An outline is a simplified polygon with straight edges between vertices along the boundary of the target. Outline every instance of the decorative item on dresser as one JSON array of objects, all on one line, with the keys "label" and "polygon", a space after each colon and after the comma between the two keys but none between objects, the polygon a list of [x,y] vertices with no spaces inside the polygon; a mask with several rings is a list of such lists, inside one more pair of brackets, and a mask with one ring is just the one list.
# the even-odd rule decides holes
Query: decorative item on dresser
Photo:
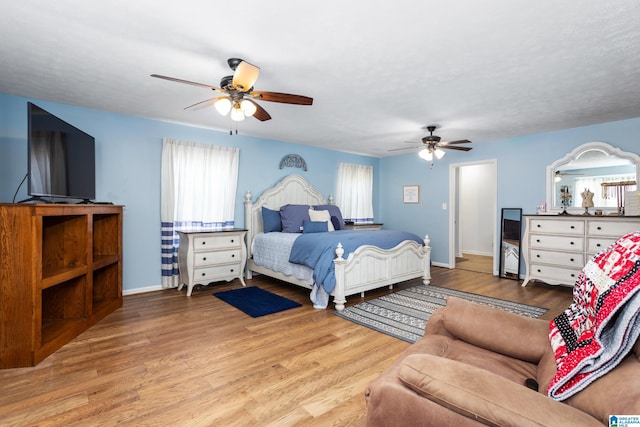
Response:
[{"label": "decorative item on dresser", "polygon": [[104,205],[27,204],[0,204],[0,245],[2,256],[0,267],[0,368],[12,368],[34,366],[78,335],[122,305],[122,206]]},{"label": "decorative item on dresser", "polygon": [[580,271],[591,256],[605,249],[623,235],[630,232],[640,230],[640,217],[603,216],[525,215],[525,233],[523,241],[523,253],[526,269],[526,275],[522,286],[526,286],[529,281],[538,280],[549,284],[573,286]]},{"label": "decorative item on dresser", "polygon": [[191,296],[193,288],[197,284],[206,285],[210,283],[224,280],[229,281],[238,278],[244,287],[245,285],[243,274],[247,258],[247,252],[245,243],[246,229],[235,229],[208,231],[178,231],[180,242],[178,253],[178,259],[180,278],[179,290],[187,285],[187,296]]}]

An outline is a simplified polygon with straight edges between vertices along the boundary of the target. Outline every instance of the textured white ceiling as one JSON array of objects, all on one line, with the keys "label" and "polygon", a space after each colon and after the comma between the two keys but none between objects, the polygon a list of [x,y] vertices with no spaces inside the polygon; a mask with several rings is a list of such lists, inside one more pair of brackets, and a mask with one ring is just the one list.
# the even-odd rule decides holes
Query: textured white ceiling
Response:
[{"label": "textured white ceiling", "polygon": [[149,74],[156,73],[218,86],[221,77],[232,73],[225,61],[230,57],[240,57],[262,68],[255,90],[286,92],[314,97],[314,106],[296,106],[265,102],[260,103],[274,118],[264,123],[249,118],[237,126],[241,134],[382,157],[405,152],[388,152],[427,134],[423,127],[435,123],[443,140],[470,139],[474,145],[512,136],[640,117],[640,3],[636,0],[579,1],[537,0],[364,1],[241,0],[222,2],[198,0],[130,0],[74,1],[0,0],[0,92],[137,116],[159,119],[229,131],[231,121],[211,108],[184,112],[184,107],[214,96],[210,90],[151,78]]}]

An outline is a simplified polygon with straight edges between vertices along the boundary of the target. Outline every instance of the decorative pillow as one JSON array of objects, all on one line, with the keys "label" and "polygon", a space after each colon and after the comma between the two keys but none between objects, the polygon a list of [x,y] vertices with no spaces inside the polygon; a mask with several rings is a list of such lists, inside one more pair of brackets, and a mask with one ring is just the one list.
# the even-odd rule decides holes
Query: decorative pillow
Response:
[{"label": "decorative pillow", "polygon": [[340,223],[340,220],[335,216],[331,216],[331,222],[334,228],[334,230],[339,230],[344,228],[344,225]]},{"label": "decorative pillow", "polygon": [[303,220],[303,233],[311,233],[328,232],[328,225],[327,221],[319,221]]},{"label": "decorative pillow", "polygon": [[280,213],[282,224],[282,231],[288,233],[298,233],[302,232],[303,220],[310,220],[308,211],[309,209],[309,205],[300,205],[288,204],[280,207]]},{"label": "decorative pillow", "polygon": [[338,206],[334,205],[314,205],[313,208],[315,210],[328,210],[331,217],[335,216],[337,220],[338,226],[337,228],[334,223],[335,230],[339,230],[344,229],[344,222],[343,217],[340,210]]},{"label": "decorative pillow", "polygon": [[280,215],[280,211],[272,210],[262,206],[262,211],[263,229],[264,233],[274,232],[278,232],[282,231],[282,224]]},{"label": "decorative pillow", "polygon": [[328,231],[335,231],[334,225],[331,220],[331,216],[328,210],[319,210],[309,209],[309,215],[311,221],[323,221],[327,222]]}]

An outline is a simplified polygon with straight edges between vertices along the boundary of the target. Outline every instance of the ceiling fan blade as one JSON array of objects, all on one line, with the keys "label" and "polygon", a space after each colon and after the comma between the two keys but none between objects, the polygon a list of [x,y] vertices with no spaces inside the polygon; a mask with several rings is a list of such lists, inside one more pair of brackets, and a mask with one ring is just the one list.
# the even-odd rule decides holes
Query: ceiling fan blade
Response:
[{"label": "ceiling fan blade", "polygon": [[259,120],[262,121],[270,120],[272,118],[271,117],[267,111],[262,107],[258,104],[251,100],[246,100],[256,106],[256,110],[252,117],[254,117]]},{"label": "ceiling fan blade", "polygon": [[209,89],[223,93],[226,93],[223,89],[213,86],[206,84],[190,81],[172,77],[155,74],[151,74],[151,77],[153,77],[167,80],[175,82],[187,84],[205,88]]},{"label": "ceiling fan blade", "polygon": [[186,107],[183,109],[187,110],[191,110],[194,111],[199,110],[206,107],[213,106],[215,102],[215,101],[219,99],[219,97],[215,97],[217,98],[211,98],[197,103]]},{"label": "ceiling fan blade", "polygon": [[408,147],[392,149],[386,150],[389,151],[400,151],[405,150],[416,149],[420,147],[418,146],[414,146],[416,147]]},{"label": "ceiling fan blade", "polygon": [[301,105],[312,105],[313,101],[313,98],[308,97],[300,95],[288,94],[284,93],[274,92],[253,91],[249,94],[256,99],[265,101]]},{"label": "ceiling fan blade", "polygon": [[442,145],[438,145],[438,147],[445,149],[459,150],[462,151],[469,151],[473,148],[469,147],[453,146]]},{"label": "ceiling fan blade", "polygon": [[245,61],[241,61],[236,67],[233,77],[232,83],[234,88],[240,92],[246,92],[250,90],[258,79],[260,69],[256,66]]},{"label": "ceiling fan blade", "polygon": [[439,144],[444,145],[461,144],[466,143],[470,143],[472,142],[466,139],[465,139],[463,140],[459,140],[442,142]]}]

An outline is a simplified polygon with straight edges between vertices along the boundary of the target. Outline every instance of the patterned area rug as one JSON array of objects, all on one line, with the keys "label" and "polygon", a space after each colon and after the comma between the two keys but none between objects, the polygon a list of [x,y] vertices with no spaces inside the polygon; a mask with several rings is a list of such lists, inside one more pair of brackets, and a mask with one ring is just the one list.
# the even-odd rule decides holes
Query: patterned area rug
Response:
[{"label": "patterned area rug", "polygon": [[423,336],[425,326],[433,311],[444,306],[449,296],[454,296],[528,317],[538,317],[545,313],[547,309],[519,303],[431,285],[420,285],[400,291],[346,308],[341,312],[335,311],[335,315],[411,343],[416,341]]}]

